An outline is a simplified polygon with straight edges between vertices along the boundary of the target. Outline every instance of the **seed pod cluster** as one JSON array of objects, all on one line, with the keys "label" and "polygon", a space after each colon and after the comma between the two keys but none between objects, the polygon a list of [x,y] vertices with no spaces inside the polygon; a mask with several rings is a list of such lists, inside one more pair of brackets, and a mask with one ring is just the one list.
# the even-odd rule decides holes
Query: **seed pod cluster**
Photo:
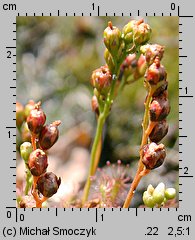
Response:
[{"label": "seed pod cluster", "polygon": [[[54,145],[58,139],[59,135],[59,131],[58,127],[61,123],[61,121],[54,121],[53,123],[45,125],[46,120],[46,116],[41,107],[41,103],[39,101],[36,105],[32,99],[25,107],[26,125],[31,133],[32,139],[32,146],[30,142],[25,142],[21,145],[20,150],[21,155],[25,162],[31,173],[36,179],[36,188],[32,191],[37,191],[36,189],[45,197],[48,198],[57,192],[61,182],[61,179],[57,177],[54,173],[50,172],[46,172],[48,165],[48,159],[46,151]],[[35,143],[33,147],[33,140],[35,137]],[[36,196],[39,196],[38,192]]]},{"label": "seed pod cluster", "polygon": [[150,184],[147,189],[143,194],[143,201],[146,206],[150,208],[154,208],[155,206],[160,207],[164,205],[167,201],[175,198],[176,196],[176,192],[175,188],[166,188],[164,182],[163,184],[162,182],[158,184],[156,188],[155,188]]},{"label": "seed pod cluster", "polygon": [[149,85],[153,92],[149,110],[150,118],[150,122],[156,122],[154,127],[149,136],[151,141],[157,143],[161,141],[168,132],[168,125],[166,121],[166,117],[167,117],[170,111],[170,104],[169,104],[167,88],[168,87],[167,74],[165,69],[161,62],[164,52],[164,47],[160,45],[156,44],[152,45],[148,44],[141,47],[140,50],[145,57],[146,61],[148,65],[148,68],[145,75],[145,81],[146,85]]}]

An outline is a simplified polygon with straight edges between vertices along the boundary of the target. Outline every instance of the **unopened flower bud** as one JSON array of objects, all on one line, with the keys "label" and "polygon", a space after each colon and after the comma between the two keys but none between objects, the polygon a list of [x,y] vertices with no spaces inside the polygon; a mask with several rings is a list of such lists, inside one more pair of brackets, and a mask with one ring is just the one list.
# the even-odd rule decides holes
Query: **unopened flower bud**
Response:
[{"label": "unopened flower bud", "polygon": [[27,118],[30,113],[31,110],[34,109],[35,103],[33,100],[29,100],[28,104],[26,104],[24,109],[25,119]]},{"label": "unopened flower bud", "polygon": [[107,95],[108,91],[109,91],[111,86],[112,76],[110,70],[109,70],[107,65],[106,65],[99,68],[94,71],[93,71],[91,79],[91,83],[94,88],[96,88],[101,95]]},{"label": "unopened flower bud", "polygon": [[28,163],[28,160],[30,155],[33,150],[32,145],[30,142],[24,142],[24,143],[20,145],[20,153],[22,158],[24,159],[25,163]]},{"label": "unopened flower bud", "polygon": [[19,129],[20,128],[24,120],[24,109],[23,105],[19,102],[17,100],[16,105],[16,125]]},{"label": "unopened flower bud", "polygon": [[61,183],[61,178],[57,178],[57,176],[53,173],[51,172],[47,172],[40,177],[37,182],[37,188],[40,193],[45,197],[49,198],[53,196],[57,191]]},{"label": "unopened flower bud", "polygon": [[29,116],[27,117],[27,121],[28,127],[31,132],[35,134],[38,134],[41,130],[42,129],[44,124],[46,120],[46,116],[42,109],[40,107],[41,103],[39,102],[40,103],[35,104],[34,109],[31,110]]},{"label": "unopened flower bud", "polygon": [[45,172],[47,168],[48,164],[47,157],[46,153],[40,149],[37,149],[35,150],[31,153],[29,157],[28,164],[29,170],[30,170],[32,175],[35,176],[39,176]]},{"label": "unopened flower bud", "polygon": [[163,65],[160,64],[160,62],[159,58],[155,58],[155,60],[153,64],[151,65],[150,66],[147,71],[145,75],[145,78],[148,83],[152,85],[156,85],[158,83],[163,80],[166,80],[167,74],[165,69]]},{"label": "unopened flower bud", "polygon": [[168,99],[163,95],[162,95],[158,97],[155,97],[152,101],[150,105],[149,112],[150,110],[150,120],[153,121],[161,121],[167,117],[170,111],[170,107]]},{"label": "unopened flower bud", "polygon": [[156,124],[153,129],[149,136],[150,140],[153,142],[157,143],[161,141],[167,133],[168,131],[168,125],[166,120],[162,120],[164,121],[160,121],[157,123]]},{"label": "unopened flower bud", "polygon": [[113,57],[115,57],[120,47],[121,41],[121,34],[120,30],[116,27],[112,25],[112,22],[110,22],[109,21],[108,26],[104,31],[104,43],[106,47],[109,51]]},{"label": "unopened flower bud", "polygon": [[174,199],[176,196],[176,189],[174,188],[167,188],[165,191],[165,197],[167,200]]},{"label": "unopened flower bud", "polygon": [[163,163],[166,156],[166,153],[164,145],[162,144],[156,145],[158,144],[151,142],[153,143],[148,144],[143,147],[142,156],[142,161],[146,168],[151,170],[158,167]]},{"label": "unopened flower bud", "polygon": [[143,201],[146,206],[150,208],[153,208],[155,205],[155,203],[152,195],[147,191],[145,191],[143,195]]},{"label": "unopened flower bud", "polygon": [[91,103],[92,111],[99,115],[99,109],[97,97],[94,95],[92,98]]},{"label": "unopened flower bud", "polygon": [[160,204],[162,204],[164,202],[165,194],[165,187],[164,183],[159,183],[158,185],[154,190],[153,194],[153,198],[155,202],[155,203]]},{"label": "unopened flower bud", "polygon": [[43,150],[47,150],[51,148],[56,142],[58,139],[59,135],[59,131],[58,127],[61,123],[61,121],[57,120],[59,121],[54,121],[54,122],[48,125],[45,125],[42,129],[39,135],[39,144],[41,149]]},{"label": "unopened flower bud", "polygon": [[104,57],[110,71],[113,72],[115,67],[114,64],[113,58],[111,54],[107,48],[106,48],[104,52]]},{"label": "unopened flower bud", "polygon": [[146,57],[146,61],[150,66],[154,61],[157,56],[160,60],[161,60],[163,56],[164,52],[164,47],[160,45],[156,44],[146,44],[148,45],[141,46],[140,49],[141,53]]}]

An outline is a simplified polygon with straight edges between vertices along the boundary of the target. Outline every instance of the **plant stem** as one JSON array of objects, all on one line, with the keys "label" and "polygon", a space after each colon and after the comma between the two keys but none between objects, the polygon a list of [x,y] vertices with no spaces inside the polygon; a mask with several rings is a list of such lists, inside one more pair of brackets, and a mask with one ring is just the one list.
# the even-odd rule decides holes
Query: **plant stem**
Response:
[{"label": "plant stem", "polygon": [[128,193],[127,197],[123,206],[123,208],[128,208],[130,204],[133,197],[135,191],[142,177],[146,175],[151,171],[144,168],[143,170],[142,170],[138,168],[138,169],[135,176],[130,188],[129,192]]},{"label": "plant stem", "polygon": [[31,137],[31,141],[33,149],[33,151],[36,150],[36,135],[32,133]]},{"label": "plant stem", "polygon": [[118,77],[114,74],[113,73],[112,79],[112,83],[111,87],[110,92],[107,97],[106,100],[104,107],[103,112],[101,112],[98,119],[96,132],[95,137],[92,148],[91,153],[90,166],[87,181],[85,185],[82,200],[82,201],[83,206],[86,201],[87,201],[91,184],[91,178],[95,173],[96,169],[98,165],[101,151],[101,141],[102,133],[105,121],[109,114],[111,105],[113,100],[114,95],[114,91],[117,78]]},{"label": "plant stem", "polygon": [[97,164],[98,161],[99,163],[99,159],[97,162],[97,158],[96,153],[99,143],[101,140],[102,132],[105,120],[104,114],[102,113],[101,113],[98,119],[97,127],[95,137],[92,148],[91,152],[91,156],[89,172],[86,184],[85,184],[83,196],[82,200],[82,204],[83,204],[87,201],[91,184],[91,178],[94,174],[95,172],[94,164],[98,165]]},{"label": "plant stem", "polygon": [[93,173],[94,175],[98,166],[101,153],[102,147],[102,137],[101,135],[97,148],[96,153],[93,170]]},{"label": "plant stem", "polygon": [[145,111],[142,125],[143,131],[141,144],[140,149],[140,158],[138,164],[138,168],[136,174],[132,183],[129,191],[124,204],[123,207],[124,208],[128,208],[134,195],[136,189],[139,183],[143,176],[147,175],[150,171],[150,170],[145,169],[145,167],[142,162],[142,156],[143,146],[147,144],[149,135],[156,123],[150,122],[149,121],[149,111],[150,105],[152,98],[153,92],[154,94],[154,89],[149,88],[149,90],[147,98],[145,104]]}]

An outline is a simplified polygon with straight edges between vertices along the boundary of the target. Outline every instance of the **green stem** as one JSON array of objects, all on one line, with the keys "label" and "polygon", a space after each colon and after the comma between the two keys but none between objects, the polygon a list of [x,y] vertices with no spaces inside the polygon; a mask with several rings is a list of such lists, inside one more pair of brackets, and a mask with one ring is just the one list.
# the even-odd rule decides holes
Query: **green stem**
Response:
[{"label": "green stem", "polygon": [[25,195],[28,195],[28,193],[32,186],[32,176],[30,171],[27,167],[26,169],[26,182],[25,191]]},{"label": "green stem", "polygon": [[103,112],[101,113],[100,114],[98,119],[96,132],[95,137],[92,148],[91,153],[90,165],[89,170],[87,181],[85,185],[82,200],[82,201],[83,206],[86,201],[87,201],[91,184],[91,177],[95,174],[96,168],[98,165],[99,159],[97,160],[98,147],[101,140],[102,134],[103,129],[105,121],[109,114],[111,105],[113,100],[114,95],[114,91],[117,77],[115,74],[113,74],[111,87],[110,92],[107,97]]}]

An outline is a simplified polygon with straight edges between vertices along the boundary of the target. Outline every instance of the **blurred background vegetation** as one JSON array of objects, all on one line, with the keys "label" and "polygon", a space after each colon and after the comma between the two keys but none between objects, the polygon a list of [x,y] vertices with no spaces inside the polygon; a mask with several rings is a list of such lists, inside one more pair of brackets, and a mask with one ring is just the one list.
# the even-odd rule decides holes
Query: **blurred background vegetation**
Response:
[{"label": "blurred background vegetation", "polygon": [[[103,30],[107,27],[107,22],[111,20],[117,27],[121,28],[132,18],[128,17],[17,17],[17,101],[25,104],[31,99],[42,102],[42,106],[47,115],[47,123],[59,119],[63,122],[60,127],[61,136],[66,135],[68,131],[80,125],[83,132],[76,144],[81,145],[90,152],[90,150],[96,127],[96,122],[94,114],[91,110],[91,99],[93,92],[90,82],[91,72],[105,63],[103,56],[104,51],[103,36]],[[135,83],[126,87],[124,91],[115,101],[104,131],[104,143],[100,166],[103,166],[107,160],[115,163],[119,158],[124,163],[131,163],[133,175],[138,157],[142,131],[141,125],[144,111],[144,103],[146,92],[143,86],[143,78]],[[152,37],[149,43],[157,43],[165,46],[165,54],[162,62],[166,69],[168,74],[169,88],[169,98],[171,106],[171,111],[168,117],[169,129],[169,133],[162,142],[168,147],[168,154],[166,163],[164,167],[157,170],[161,176],[165,176],[163,181],[173,186],[178,183],[178,73],[178,17],[148,17],[144,19],[152,27]],[[152,181],[156,184],[156,182],[155,173]],[[145,181],[147,185],[147,177]]]}]

